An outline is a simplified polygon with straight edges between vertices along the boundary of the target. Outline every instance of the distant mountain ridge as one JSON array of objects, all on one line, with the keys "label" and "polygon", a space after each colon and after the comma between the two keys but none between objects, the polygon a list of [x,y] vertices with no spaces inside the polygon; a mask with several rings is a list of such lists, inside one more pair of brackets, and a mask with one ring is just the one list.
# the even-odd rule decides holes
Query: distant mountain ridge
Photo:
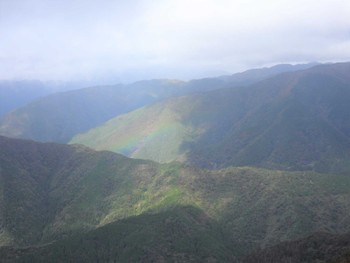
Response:
[{"label": "distant mountain ridge", "polygon": [[184,161],[200,167],[213,168],[250,165],[276,169],[329,171],[344,172],[350,170],[350,109],[347,104],[350,99],[350,63],[338,63],[340,64],[320,65],[304,70],[280,74],[247,87],[240,87],[215,90],[204,93],[170,99],[110,120],[105,124],[73,138],[72,143],[81,143],[99,150],[111,150],[131,157],[149,159],[162,162],[177,160]]},{"label": "distant mountain ridge", "polygon": [[220,227],[197,208],[188,207],[177,207],[155,214],[148,214],[132,217],[109,224],[84,234],[76,235],[71,238],[47,245],[30,248],[0,248],[0,255],[3,263],[18,262],[88,262],[163,262],[169,261],[188,262],[236,262],[233,251],[227,246],[225,235],[219,231]]},{"label": "distant mountain ridge", "polygon": [[240,85],[246,85],[276,74],[280,72],[297,70],[298,69],[312,66],[312,64],[289,66],[283,65],[270,68],[258,69],[224,77],[199,79],[186,82],[177,80],[156,80],[140,81],[126,85],[116,85],[86,88],[78,90],[54,94],[37,100],[12,112],[7,114],[0,119],[0,134],[11,137],[19,138],[32,139],[45,142],[49,141],[65,143],[71,140],[74,135],[81,133],[100,125],[110,119],[119,115],[150,104],[165,98],[184,95]]},{"label": "distant mountain ridge", "polygon": [[20,107],[22,107],[39,98],[46,96],[50,94],[59,92],[63,92],[80,88],[85,84],[81,82],[48,81],[32,80],[0,80],[0,116],[10,112]]},{"label": "distant mountain ridge", "polygon": [[271,67],[252,69],[230,75],[221,76],[220,78],[232,84],[241,85],[249,85],[265,79],[281,73],[290,72],[307,69],[321,64],[314,62],[315,63],[299,64],[294,65],[288,64],[279,64]]}]

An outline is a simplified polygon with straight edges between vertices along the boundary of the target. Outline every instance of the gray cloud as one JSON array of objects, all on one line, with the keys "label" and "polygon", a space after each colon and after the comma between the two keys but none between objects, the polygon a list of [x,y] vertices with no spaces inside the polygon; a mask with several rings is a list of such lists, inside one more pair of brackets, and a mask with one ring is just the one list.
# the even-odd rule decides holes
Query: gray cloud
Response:
[{"label": "gray cloud", "polygon": [[242,0],[141,0],[130,1],[94,0],[0,0],[0,79],[17,78],[60,79],[115,78],[126,80],[161,77],[184,78],[196,77],[220,71],[234,72],[248,68],[287,62],[328,61],[345,61],[350,59],[350,2],[346,0],[268,0],[264,1]]}]

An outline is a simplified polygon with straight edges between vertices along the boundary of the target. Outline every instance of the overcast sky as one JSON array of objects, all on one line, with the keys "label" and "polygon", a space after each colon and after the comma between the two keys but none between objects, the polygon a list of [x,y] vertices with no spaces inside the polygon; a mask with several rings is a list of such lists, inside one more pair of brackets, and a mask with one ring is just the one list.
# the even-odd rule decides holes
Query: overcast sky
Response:
[{"label": "overcast sky", "polygon": [[124,81],[164,77],[185,79],[232,73],[250,68],[266,66],[282,63],[296,63],[316,61],[350,61],[350,0],[344,0],[113,0],[0,0],[0,79],[18,79],[71,80],[101,78],[112,78]]}]

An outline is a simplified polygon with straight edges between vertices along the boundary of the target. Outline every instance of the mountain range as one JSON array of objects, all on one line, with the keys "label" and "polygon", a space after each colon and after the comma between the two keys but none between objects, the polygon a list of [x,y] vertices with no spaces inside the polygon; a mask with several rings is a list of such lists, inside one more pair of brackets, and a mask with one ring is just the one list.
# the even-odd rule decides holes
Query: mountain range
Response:
[{"label": "mountain range", "polygon": [[[279,73],[286,71],[292,71],[313,66],[314,64],[294,65],[296,66],[279,65],[269,68],[250,70],[230,76],[192,80],[187,82],[176,80],[156,80],[140,81],[125,85],[100,86],[85,88],[77,90],[57,93],[29,102],[35,98],[32,89],[21,88],[25,93],[14,93],[19,96],[1,96],[4,100],[3,106],[10,101],[16,102],[25,96],[27,104],[3,115],[0,119],[0,134],[11,137],[30,139],[45,142],[57,142],[66,143],[70,141],[74,135],[84,132],[90,129],[103,124],[106,121],[114,117],[160,100],[169,97],[177,96],[217,89],[228,86],[246,85]],[[0,88],[0,93],[2,89],[7,94],[15,89],[6,90]]]},{"label": "mountain range", "polygon": [[312,170],[324,172],[345,172],[350,170],[350,109],[347,104],[350,99],[350,63],[340,63],[338,64],[322,65],[295,72],[284,73],[249,86],[227,88],[186,96],[171,98],[114,118],[102,125],[74,137],[70,142],[84,144],[99,150],[108,150],[121,153],[127,156],[153,160],[160,162],[184,161],[192,165],[207,168],[221,168],[231,166],[255,166],[275,169],[292,170]]},{"label": "mountain range", "polygon": [[331,64],[281,65],[272,68],[256,69],[228,76],[188,81],[160,80],[139,81],[131,84],[93,87],[56,93],[36,99],[2,116],[0,124],[0,155],[0,257],[2,262],[195,262],[278,263],[317,262],[344,263],[349,261],[350,249],[350,110],[348,103],[350,96],[350,63]]}]

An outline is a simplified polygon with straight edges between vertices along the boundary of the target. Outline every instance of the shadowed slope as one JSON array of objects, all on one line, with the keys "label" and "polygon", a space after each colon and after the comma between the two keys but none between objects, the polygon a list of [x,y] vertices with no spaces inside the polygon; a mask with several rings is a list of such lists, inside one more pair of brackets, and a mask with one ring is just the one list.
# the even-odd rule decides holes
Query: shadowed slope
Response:
[{"label": "shadowed slope", "polygon": [[236,262],[232,252],[227,246],[227,238],[220,230],[218,224],[209,218],[201,210],[191,207],[179,207],[155,214],[146,214],[135,217],[131,217],[99,228],[86,234],[80,235],[42,247],[31,250],[13,250],[6,248],[0,250],[3,259],[7,257],[7,262],[122,262]]},{"label": "shadowed slope", "polygon": [[306,238],[294,241],[284,242],[275,246],[256,252],[244,259],[242,263],[298,263],[302,262],[315,263],[323,262],[332,263],[344,263],[349,262],[350,248],[350,234],[337,235],[333,235],[325,233],[314,233],[314,234]]}]

